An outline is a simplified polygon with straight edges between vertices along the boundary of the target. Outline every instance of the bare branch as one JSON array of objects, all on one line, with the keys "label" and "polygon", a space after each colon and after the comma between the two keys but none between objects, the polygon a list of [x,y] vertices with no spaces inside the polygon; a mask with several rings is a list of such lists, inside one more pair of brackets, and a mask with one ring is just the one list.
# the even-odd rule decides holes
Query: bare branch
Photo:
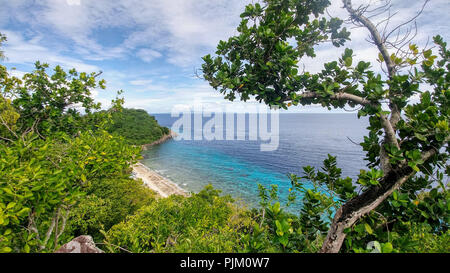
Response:
[{"label": "bare branch", "polygon": [[[383,12],[387,11],[391,8],[392,4],[391,6],[391,2],[392,1],[389,0],[385,1],[386,3],[382,5],[371,10],[366,9],[368,10],[365,11],[371,13],[376,12],[380,12],[378,11],[383,10]],[[369,6],[371,5],[369,2]]]},{"label": "bare branch", "polygon": [[68,208],[70,207],[66,208],[65,214],[62,217],[62,224],[57,233],[55,229],[55,242],[54,249],[56,250],[58,239],[59,241],[59,238],[63,233],[65,229],[68,217],[69,217],[70,209]]},{"label": "bare branch", "polygon": [[59,219],[61,215],[60,212],[61,212],[61,208],[58,208],[56,218],[54,232],[55,236],[54,237],[54,250],[56,250],[57,243],[58,237],[57,237],[59,225]]},{"label": "bare branch", "polygon": [[14,132],[3,118],[0,114],[0,120],[2,125],[6,127],[7,130],[17,138],[18,138],[18,135]]},{"label": "bare branch", "polygon": [[351,0],[343,0],[344,6],[350,14],[352,20],[355,24],[363,26],[367,28],[371,34],[371,38],[374,44],[375,44],[382,55],[386,64],[390,78],[394,77],[395,71],[395,65],[392,61],[390,57],[389,53],[386,48],[383,40],[375,25],[366,17],[362,14],[364,13],[359,10],[353,9],[352,5]]},{"label": "bare branch", "polygon": [[28,229],[36,234],[36,238],[39,242],[40,240],[40,235],[35,223],[34,217],[34,213],[30,213],[28,219]]},{"label": "bare branch", "polygon": [[352,143],[358,146],[361,146],[359,145],[361,144],[357,143],[351,139],[351,138],[347,136],[347,139]]},{"label": "bare branch", "polygon": [[425,7],[430,0],[425,0],[424,3],[421,8],[419,12],[413,17],[409,20],[401,24],[400,24],[394,28],[386,35],[384,35],[383,40],[385,41],[389,38],[392,33],[398,30],[400,30],[400,28],[412,22],[419,17],[422,13]]},{"label": "bare branch", "polygon": [[49,228],[48,228],[44,241],[40,246],[41,251],[42,250],[46,248],[47,243],[49,240],[52,234],[55,227],[57,214],[56,212],[54,216],[52,219],[52,221]]},{"label": "bare branch", "polygon": [[13,140],[3,137],[0,136],[0,139],[10,142],[13,142]]}]

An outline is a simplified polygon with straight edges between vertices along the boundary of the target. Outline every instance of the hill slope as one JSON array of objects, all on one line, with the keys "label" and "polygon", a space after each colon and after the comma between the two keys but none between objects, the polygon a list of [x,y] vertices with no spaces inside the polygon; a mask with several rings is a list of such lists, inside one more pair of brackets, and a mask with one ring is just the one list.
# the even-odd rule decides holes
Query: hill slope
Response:
[{"label": "hill slope", "polygon": [[113,134],[117,134],[124,137],[129,144],[136,145],[142,145],[151,143],[158,140],[164,136],[169,134],[169,129],[158,124],[154,117],[148,114],[145,110],[139,109],[129,109],[125,108],[122,112],[116,112],[112,114],[112,119],[114,123],[108,128],[109,133]]}]

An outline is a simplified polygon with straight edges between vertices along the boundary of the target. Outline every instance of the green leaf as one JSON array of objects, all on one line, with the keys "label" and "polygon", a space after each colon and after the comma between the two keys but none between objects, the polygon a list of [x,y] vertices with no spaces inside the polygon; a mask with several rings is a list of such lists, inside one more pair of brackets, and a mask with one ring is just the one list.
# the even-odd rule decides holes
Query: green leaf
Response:
[{"label": "green leaf", "polygon": [[345,65],[346,67],[350,67],[351,66],[353,61],[352,57],[349,57],[345,58]]},{"label": "green leaf", "polygon": [[43,186],[44,185],[39,185],[34,187],[30,190],[33,191],[39,191]]},{"label": "green leaf", "polygon": [[432,54],[432,50],[430,49],[425,51],[424,50],[423,55],[426,59],[430,58]]},{"label": "green leaf", "polygon": [[286,237],[282,236],[284,237],[279,237],[279,242],[285,247],[287,246],[288,242],[289,242],[288,237]]},{"label": "green leaf", "polygon": [[432,66],[433,65],[433,61],[427,60],[426,60],[423,62],[425,66]]},{"label": "green leaf", "polygon": [[283,236],[284,234],[281,223],[277,220],[275,222],[277,229],[277,231],[276,231],[279,236]]},{"label": "green leaf", "polygon": [[30,251],[30,247],[27,243],[24,247],[24,251],[25,253],[29,253]]},{"label": "green leaf", "polygon": [[280,203],[278,202],[276,202],[273,206],[272,212],[275,214],[278,214],[280,211]]},{"label": "green leaf", "polygon": [[365,230],[366,230],[368,234],[373,234],[373,231],[371,227],[366,223],[364,224]]},{"label": "green leaf", "polygon": [[426,212],[422,211],[421,210],[421,215],[425,217],[427,220],[429,217],[429,216]]},{"label": "green leaf", "polygon": [[4,247],[0,249],[0,253],[9,253],[13,250],[9,247]]},{"label": "green leaf", "polygon": [[422,141],[427,141],[427,138],[424,136],[416,132],[414,134],[416,138],[417,138]]},{"label": "green leaf", "polygon": [[398,193],[399,192],[395,191],[393,193],[393,198],[394,200],[398,200]]},{"label": "green leaf", "polygon": [[8,204],[6,208],[6,210],[11,209],[17,204],[14,202],[12,202]]},{"label": "green leaf", "polygon": [[5,187],[6,188],[2,188],[3,191],[8,194],[13,195],[13,193],[10,189]]},{"label": "green leaf", "polygon": [[18,212],[17,215],[20,217],[22,217],[28,214],[31,209],[29,208],[24,208]]},{"label": "green leaf", "polygon": [[382,244],[382,253],[391,253],[393,251],[393,247],[391,243],[389,242],[387,243]]}]

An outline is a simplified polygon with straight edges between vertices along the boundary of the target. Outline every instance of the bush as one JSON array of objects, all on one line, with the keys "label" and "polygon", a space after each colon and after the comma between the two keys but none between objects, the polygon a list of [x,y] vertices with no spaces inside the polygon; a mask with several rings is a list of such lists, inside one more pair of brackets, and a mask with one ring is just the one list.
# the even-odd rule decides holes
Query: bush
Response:
[{"label": "bush", "polygon": [[116,179],[113,178],[109,179],[104,179],[93,182],[91,186],[87,191],[88,195],[71,211],[69,216],[67,233],[70,238],[65,239],[68,241],[74,237],[87,234],[92,236],[96,242],[103,240],[102,230],[109,230],[112,226],[125,220],[128,215],[132,215],[141,207],[152,204],[156,197],[156,193],[147,188],[141,181],[128,178]]},{"label": "bush", "polygon": [[148,206],[144,207],[135,215],[130,217],[125,221],[111,228],[106,235],[106,244],[109,244],[109,252],[121,251],[117,246],[132,252],[234,252],[243,250],[239,237],[248,230],[252,223],[247,211],[233,206],[231,197],[227,196],[219,197],[219,191],[215,190],[211,186],[207,186],[203,191],[190,197],[174,196],[164,199],[160,199]]}]

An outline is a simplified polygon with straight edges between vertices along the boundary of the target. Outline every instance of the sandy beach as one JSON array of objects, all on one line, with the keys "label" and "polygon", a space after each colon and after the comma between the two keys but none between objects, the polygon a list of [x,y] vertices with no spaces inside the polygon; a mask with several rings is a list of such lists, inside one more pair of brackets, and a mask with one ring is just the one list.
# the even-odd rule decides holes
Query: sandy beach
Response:
[{"label": "sandy beach", "polygon": [[173,194],[183,195],[188,197],[189,193],[171,181],[165,178],[154,171],[150,169],[141,163],[137,163],[137,164],[133,166],[133,172],[136,178],[142,179],[145,184],[151,189],[159,194],[163,198],[167,197]]}]

